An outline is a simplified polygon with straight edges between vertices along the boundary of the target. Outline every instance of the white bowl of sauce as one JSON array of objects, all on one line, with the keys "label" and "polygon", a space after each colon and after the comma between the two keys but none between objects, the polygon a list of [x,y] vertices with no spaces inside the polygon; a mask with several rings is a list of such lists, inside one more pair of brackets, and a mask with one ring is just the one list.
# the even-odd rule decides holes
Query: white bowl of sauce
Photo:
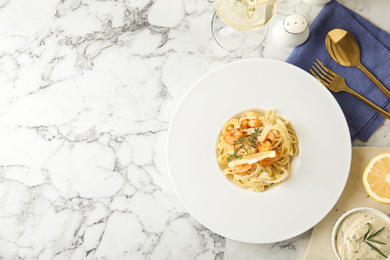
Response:
[{"label": "white bowl of sauce", "polygon": [[[380,250],[385,256],[389,257],[390,253],[390,217],[378,210],[372,208],[360,207],[348,211],[341,216],[336,223],[333,229],[332,236],[332,244],[333,250],[338,259],[341,260],[357,259],[362,260],[367,259],[372,260],[381,259],[379,260],[387,259],[369,245],[370,244]],[[370,238],[370,234],[375,234],[375,232],[381,230],[376,236]],[[385,244],[374,242],[372,240],[387,243]]]}]

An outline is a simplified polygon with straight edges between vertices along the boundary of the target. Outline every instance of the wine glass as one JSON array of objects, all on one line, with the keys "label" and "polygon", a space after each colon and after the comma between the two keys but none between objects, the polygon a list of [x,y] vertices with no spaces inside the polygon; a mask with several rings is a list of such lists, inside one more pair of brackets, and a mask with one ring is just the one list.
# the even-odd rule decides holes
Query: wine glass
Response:
[{"label": "wine glass", "polygon": [[215,40],[222,48],[230,52],[239,53],[248,53],[256,49],[261,44],[265,37],[267,29],[266,25],[272,18],[276,12],[278,4],[278,0],[214,0],[215,10],[211,23],[212,33]]}]

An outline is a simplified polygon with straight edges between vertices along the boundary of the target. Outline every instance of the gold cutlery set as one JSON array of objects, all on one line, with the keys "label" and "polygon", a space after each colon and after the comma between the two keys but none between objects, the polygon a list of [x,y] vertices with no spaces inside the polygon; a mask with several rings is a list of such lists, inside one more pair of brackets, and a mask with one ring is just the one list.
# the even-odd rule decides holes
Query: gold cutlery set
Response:
[{"label": "gold cutlery set", "polygon": [[[343,66],[352,67],[357,67],[365,73],[386,96],[390,99],[390,91],[371,74],[360,62],[360,51],[359,46],[355,38],[347,31],[340,29],[334,29],[327,34],[326,39],[326,47],[330,56],[331,56],[334,61]],[[349,93],[368,105],[388,119],[390,119],[390,113],[384,110],[350,88],[346,84],[344,78],[332,71],[317,59],[317,63],[314,63],[310,72],[324,85],[331,91],[336,92],[344,91]]]}]

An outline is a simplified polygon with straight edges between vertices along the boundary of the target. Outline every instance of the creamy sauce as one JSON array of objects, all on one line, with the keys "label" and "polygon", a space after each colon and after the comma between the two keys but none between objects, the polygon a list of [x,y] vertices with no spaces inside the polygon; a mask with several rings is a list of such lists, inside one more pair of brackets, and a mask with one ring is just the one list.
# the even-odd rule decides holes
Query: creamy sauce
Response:
[{"label": "creamy sauce", "polygon": [[336,244],[338,253],[341,259],[346,260],[354,259],[355,260],[374,260],[378,259],[381,260],[386,259],[378,253],[363,241],[364,236],[369,228],[365,223],[370,223],[371,226],[370,233],[375,230],[377,231],[383,227],[385,227],[385,229],[379,233],[380,234],[373,239],[386,243],[386,245],[376,244],[378,243],[371,243],[374,245],[386,255],[388,256],[390,252],[390,225],[386,220],[374,213],[369,211],[362,211],[353,213],[345,218],[339,227],[336,237]]}]

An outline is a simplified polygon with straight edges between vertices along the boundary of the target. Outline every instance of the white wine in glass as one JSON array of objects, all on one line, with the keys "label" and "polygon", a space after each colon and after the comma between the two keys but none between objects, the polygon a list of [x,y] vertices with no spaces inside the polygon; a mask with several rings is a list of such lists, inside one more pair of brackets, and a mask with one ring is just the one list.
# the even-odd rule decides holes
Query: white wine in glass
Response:
[{"label": "white wine in glass", "polygon": [[262,42],[266,33],[266,25],[272,18],[275,14],[278,6],[278,0],[214,0],[215,8],[216,11],[213,17],[212,24],[212,29],[213,35],[218,44],[225,49],[232,52],[249,52],[257,48]]}]

